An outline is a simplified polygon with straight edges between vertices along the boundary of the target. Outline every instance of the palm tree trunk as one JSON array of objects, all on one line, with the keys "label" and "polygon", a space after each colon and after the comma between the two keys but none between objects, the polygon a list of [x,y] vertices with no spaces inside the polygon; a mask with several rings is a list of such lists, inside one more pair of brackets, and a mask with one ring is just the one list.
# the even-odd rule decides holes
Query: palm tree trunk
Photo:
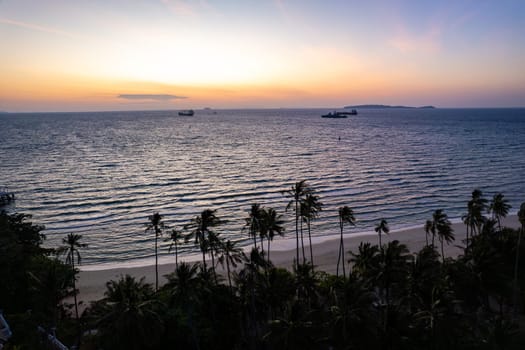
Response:
[{"label": "palm tree trunk", "polygon": [[232,292],[232,285],[230,272],[229,259],[229,255],[226,255],[226,260],[227,270],[228,280],[229,284],[230,292]]},{"label": "palm tree trunk", "polygon": [[77,324],[77,346],[80,346],[81,336],[81,329],[79,317],[78,306],[77,298],[76,281],[76,277],[74,261],[74,247],[71,247],[71,264],[73,272],[73,292],[75,308],[75,313]]},{"label": "palm tree trunk", "polygon": [[445,261],[444,248],[444,244],[443,239],[439,240],[441,241],[441,246],[442,258],[443,264]]},{"label": "palm tree trunk", "polygon": [[215,264],[213,248],[210,249],[210,250],[212,262],[212,272],[213,270],[215,284],[217,284],[217,277],[215,268]]},{"label": "palm tree trunk", "polygon": [[345,266],[344,249],[343,231],[343,226],[345,225],[342,225],[341,228],[341,253],[342,267],[343,277],[346,278]]},{"label": "palm tree trunk", "polygon": [[378,233],[379,243],[379,247],[381,247],[382,246],[381,241],[381,232],[379,229]]},{"label": "palm tree trunk", "polygon": [[340,246],[339,244],[338,258],[336,270],[336,275],[338,278],[339,274],[339,268],[341,256],[342,237],[342,227],[341,218],[339,218],[340,222],[339,222],[341,233]]},{"label": "palm tree trunk", "polygon": [[314,267],[313,253],[313,250],[311,236],[311,227],[310,220],[309,218],[307,222],[308,230],[309,242],[311,262],[312,266],[312,271]]},{"label": "palm tree trunk", "polygon": [[467,223],[466,228],[466,249],[468,249],[469,245],[469,226]]},{"label": "palm tree trunk", "polygon": [[520,246],[521,236],[525,229],[525,225],[522,225],[521,230],[522,231],[518,231],[518,239],[516,249],[516,256],[514,269],[513,294],[514,313],[516,317],[518,314],[518,295],[519,297],[518,288],[518,268],[519,264]]},{"label": "palm tree trunk", "polygon": [[176,270],[178,267],[178,246],[176,242],[175,244],[175,256]]},{"label": "palm tree trunk", "polygon": [[303,260],[303,264],[307,263],[306,262],[305,253],[304,243],[303,232],[303,220],[301,220],[300,227],[301,244],[302,250]]},{"label": "palm tree trunk", "polygon": [[207,267],[206,264],[206,258],[204,249],[201,248],[203,261],[203,267],[206,272]]},{"label": "palm tree trunk", "polygon": [[298,206],[298,200],[296,197],[295,202],[295,212],[296,216],[295,221],[296,239],[296,264],[299,264],[299,232],[298,223],[299,219]]},{"label": "palm tree trunk", "polygon": [[158,291],[158,241],[158,233],[156,229],[155,232],[155,272],[156,276],[155,283],[155,290]]},{"label": "palm tree trunk", "polygon": [[341,219],[340,220],[340,233],[341,231],[340,238],[340,243],[338,260],[336,272],[336,276],[338,276],[340,262],[341,262],[342,259],[342,267],[343,277],[347,276],[346,275],[345,269],[344,254],[344,249],[343,230],[343,223]]},{"label": "palm tree trunk", "polygon": [[253,238],[254,244],[254,248],[257,249],[257,239],[255,230],[253,228],[249,229],[251,230],[251,233]]},{"label": "palm tree trunk", "polygon": [[268,237],[267,244],[267,258],[269,264],[270,262],[270,240]]},{"label": "palm tree trunk", "polygon": [[74,262],[74,256],[72,251],[71,256],[71,264],[73,272],[73,286],[74,290],[73,290],[75,309],[75,313],[77,324],[79,321],[78,305],[77,300],[76,281],[76,276]]}]

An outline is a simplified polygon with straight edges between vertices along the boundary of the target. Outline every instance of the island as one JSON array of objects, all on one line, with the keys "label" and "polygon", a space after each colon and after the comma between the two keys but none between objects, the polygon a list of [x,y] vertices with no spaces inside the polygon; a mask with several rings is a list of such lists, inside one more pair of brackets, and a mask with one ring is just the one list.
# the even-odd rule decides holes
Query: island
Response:
[{"label": "island", "polygon": [[365,104],[363,105],[353,105],[345,106],[342,108],[347,109],[417,109],[434,109],[437,107],[429,105],[417,107],[411,106],[405,106],[397,105],[397,106],[378,104]]}]

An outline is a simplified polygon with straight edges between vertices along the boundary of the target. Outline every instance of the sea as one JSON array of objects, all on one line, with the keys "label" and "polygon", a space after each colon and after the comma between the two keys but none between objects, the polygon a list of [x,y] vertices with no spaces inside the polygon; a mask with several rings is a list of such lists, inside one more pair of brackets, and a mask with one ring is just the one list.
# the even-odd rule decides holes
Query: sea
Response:
[{"label": "sea", "polygon": [[[30,214],[34,223],[45,225],[45,246],[57,248],[68,233],[81,234],[88,247],[81,249],[83,267],[89,269],[152,264],[154,257],[154,234],[145,231],[149,216],[157,212],[162,215],[166,226],[159,250],[162,262],[173,261],[173,254],[168,251],[169,242],[165,242],[172,227],[180,230],[204,209],[213,209],[225,223],[215,229],[222,237],[236,241],[243,247],[252,244],[244,223],[253,202],[276,209],[286,223],[285,237],[276,239],[275,245],[294,247],[294,213],[285,211],[289,198],[282,194],[298,181],[306,180],[323,202],[323,210],[312,224],[312,233],[317,241],[334,237],[339,233],[338,208],[345,205],[353,208],[357,226],[345,228],[345,234],[371,234],[380,219],[385,218],[393,231],[410,227],[422,227],[435,209],[443,209],[452,220],[459,222],[473,189],[481,189],[488,199],[500,191],[512,206],[511,213],[516,213],[525,198],[525,109],[402,109],[359,109],[358,115],[343,119],[320,118],[331,109],[196,110],[193,117],[179,116],[176,111],[134,111],[128,112],[0,114],[0,187],[7,186],[17,197],[16,201],[2,210]],[[182,245],[182,255],[190,256],[197,252],[190,242]]]}]

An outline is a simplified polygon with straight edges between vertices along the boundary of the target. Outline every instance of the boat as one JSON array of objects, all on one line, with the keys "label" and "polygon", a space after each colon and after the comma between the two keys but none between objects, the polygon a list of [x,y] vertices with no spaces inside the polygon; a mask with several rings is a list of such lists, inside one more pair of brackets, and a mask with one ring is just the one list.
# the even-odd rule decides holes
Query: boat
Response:
[{"label": "boat", "polygon": [[347,118],[349,114],[350,115],[357,115],[357,111],[354,109],[350,110],[352,111],[344,112],[340,112],[336,111],[330,112],[321,116],[323,118]]},{"label": "boat", "polygon": [[358,114],[356,109],[352,109],[351,111],[347,112],[338,112],[340,113],[344,113],[348,115],[356,115]]},{"label": "boat", "polygon": [[192,116],[194,115],[194,111],[190,109],[191,110],[183,110],[178,112],[178,115],[181,116]]}]

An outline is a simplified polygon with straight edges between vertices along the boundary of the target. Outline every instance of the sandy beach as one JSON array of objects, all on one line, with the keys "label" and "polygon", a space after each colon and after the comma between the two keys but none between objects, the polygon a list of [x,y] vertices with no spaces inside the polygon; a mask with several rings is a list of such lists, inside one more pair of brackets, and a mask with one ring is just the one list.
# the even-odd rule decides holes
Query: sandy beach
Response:
[{"label": "sandy beach", "polygon": [[[118,279],[122,275],[128,274],[137,278],[145,277],[146,282],[155,283],[155,265],[90,271],[80,271],[78,285],[79,291],[79,300],[83,301],[85,305],[91,301],[103,298],[107,281]],[[339,242],[339,237],[334,237],[312,245],[316,269],[334,274],[338,256]],[[411,252],[418,252],[425,244],[425,234],[422,224],[420,228],[416,228],[392,232],[388,235],[382,236],[382,244],[396,239],[406,245]],[[360,242],[370,242],[374,244],[378,243],[378,235],[352,235],[352,229],[347,227],[344,240],[345,250],[345,257],[347,261],[349,257],[346,252],[351,251],[356,252]],[[461,223],[454,223],[455,243],[445,246],[445,255],[450,256],[456,256],[461,252],[466,233],[465,225]],[[278,250],[271,250],[271,261],[277,266],[291,269],[296,249],[286,249]],[[165,279],[163,276],[174,271],[175,264],[159,264],[159,273],[160,283],[164,283]],[[502,220],[502,225],[507,227],[518,228],[520,224],[516,215],[512,215]],[[309,248],[305,248],[308,256]],[[184,257],[179,260],[184,262]]]}]

